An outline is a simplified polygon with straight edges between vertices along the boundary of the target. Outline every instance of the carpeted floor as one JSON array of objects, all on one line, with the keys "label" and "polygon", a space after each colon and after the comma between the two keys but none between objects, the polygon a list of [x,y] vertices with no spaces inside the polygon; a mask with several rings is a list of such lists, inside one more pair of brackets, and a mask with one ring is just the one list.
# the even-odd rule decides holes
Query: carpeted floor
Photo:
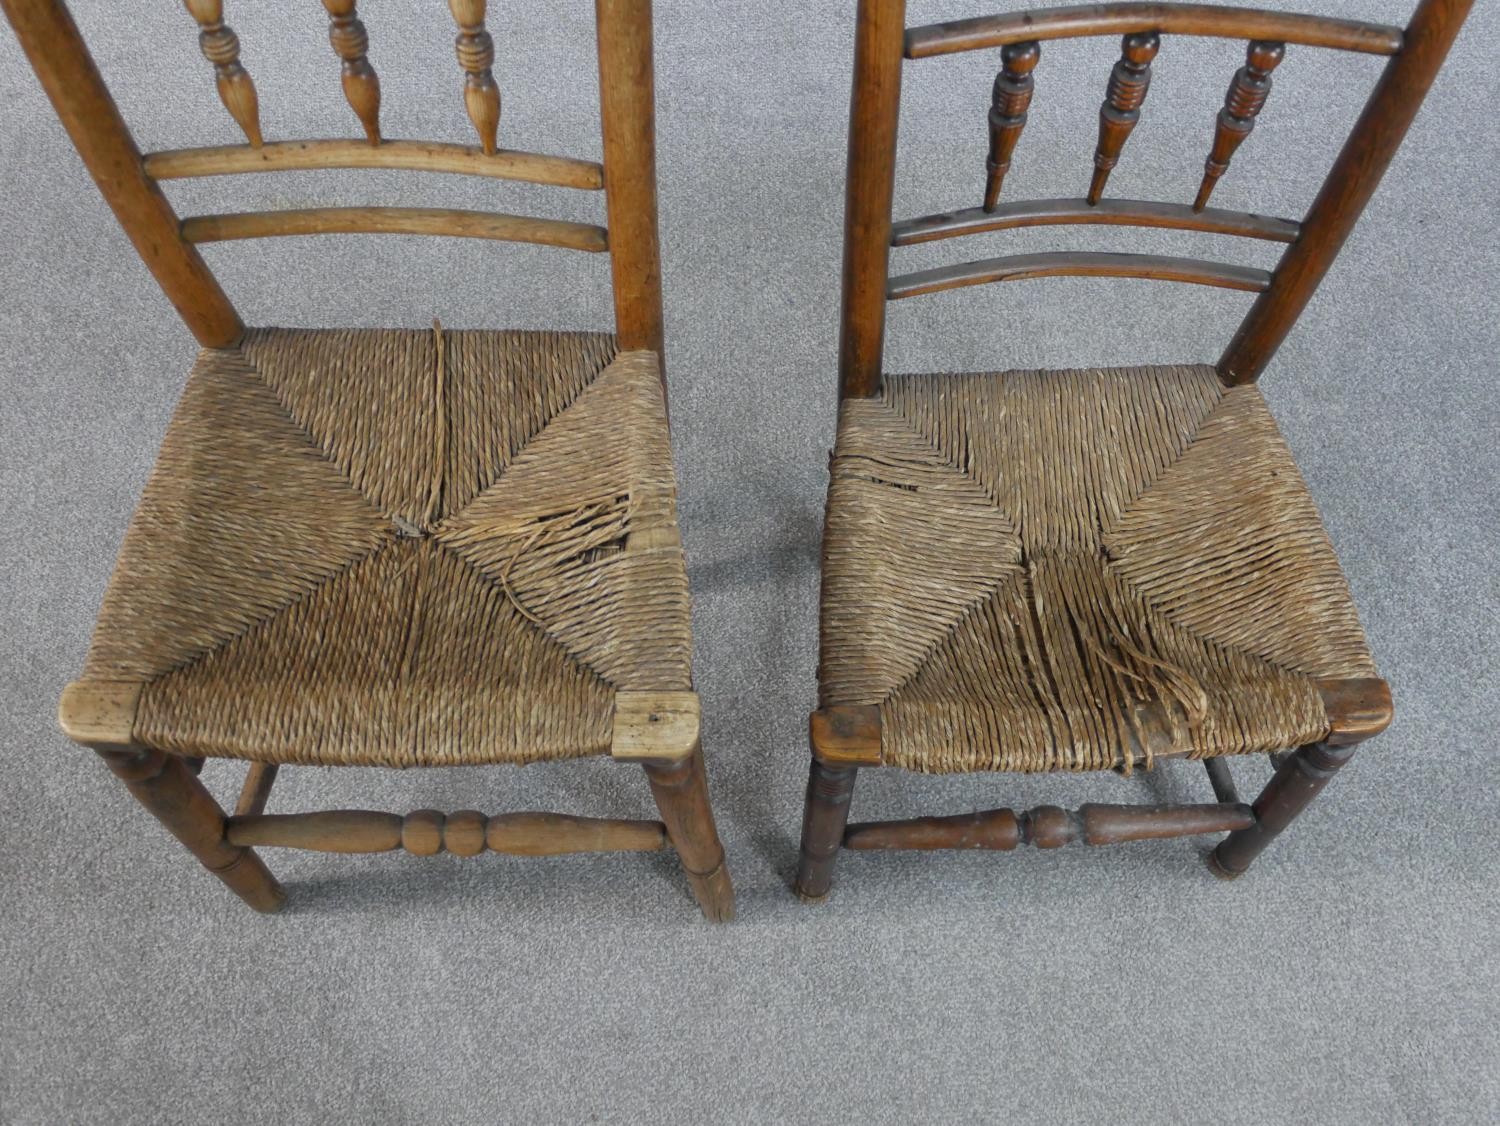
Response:
[{"label": "carpeted floor", "polygon": [[[1495,1122],[1500,1115],[1500,872],[1496,849],[1500,421],[1493,54],[1500,9],[1482,2],[1366,220],[1264,383],[1339,549],[1400,717],[1248,877],[1230,886],[1210,879],[1194,842],[1009,855],[845,856],[833,900],[811,909],[789,895],[814,685],[818,536],[833,422],[842,171],[853,4],[659,1],[660,162],[673,414],[712,786],[739,893],[739,921],[721,929],[701,923],[670,858],[473,860],[272,855],[293,901],[281,917],[255,917],[203,873],[52,720],[58,690],[77,671],[117,545],[195,350],[100,202],[6,29],[0,40],[0,323],[5,403],[0,418],[0,694],[6,791],[0,826],[0,1122],[19,1123],[394,1122]],[[225,244],[207,255],[252,324],[591,328],[609,324],[605,260],[498,244],[347,238]],[[1242,295],[1179,286],[1056,280],[962,291],[895,307],[887,366],[903,371],[1213,360],[1246,303]],[[79,3],[78,13],[144,149],[235,140],[181,4]],[[1294,48],[1277,74],[1273,99],[1216,195],[1218,205],[1300,215],[1379,63]],[[645,816],[650,801],[636,773],[594,764],[397,775],[289,770],[273,808],[538,808]],[[590,4],[491,4],[508,144],[545,151],[597,153]],[[910,215],[978,202],[994,54],[909,65],[897,213]],[[1110,186],[1117,195],[1190,200],[1239,44],[1167,39],[1142,121]],[[318,5],[230,3],[270,137],[354,135]],[[344,202],[432,203],[592,217],[599,201],[507,185],[374,173],[324,173],[174,186],[183,212]],[[1088,179],[1097,108],[1116,43],[1049,44],[1008,195],[1079,195]],[[389,136],[468,137],[445,8],[366,2]],[[1185,764],[1137,779],[931,779],[867,772],[854,801],[856,817],[1087,800],[1207,799],[1203,771]],[[1275,249],[1200,236],[1079,230],[1003,235],[905,253],[913,267],[1015,247],[1139,248],[1269,264]],[[1368,0],[1322,7],[1402,23],[1412,0]],[[913,0],[912,23],[973,13],[965,3]],[[210,784],[230,793],[239,772],[211,764]],[[1263,762],[1235,767],[1244,789],[1266,777]]]}]

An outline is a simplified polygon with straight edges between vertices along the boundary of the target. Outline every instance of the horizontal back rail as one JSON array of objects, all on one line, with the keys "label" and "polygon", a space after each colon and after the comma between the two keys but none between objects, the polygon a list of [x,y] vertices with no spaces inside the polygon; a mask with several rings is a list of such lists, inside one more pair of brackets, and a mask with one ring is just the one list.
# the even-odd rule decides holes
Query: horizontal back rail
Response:
[{"label": "horizontal back rail", "polygon": [[1190,206],[1165,202],[1107,199],[1091,205],[1085,198],[1017,201],[998,205],[993,211],[975,208],[905,220],[893,224],[891,242],[894,248],[951,238],[1030,226],[1061,225],[1101,225],[1172,229],[1237,236],[1284,243],[1295,241],[1300,227],[1296,221],[1241,212],[1216,209],[1195,210]]},{"label": "horizontal back rail", "polygon": [[1131,278],[1199,284],[1214,287],[1260,293],[1270,287],[1271,275],[1264,270],[1203,260],[1144,254],[1105,252],[1048,252],[1007,256],[937,268],[893,277],[888,284],[888,299],[895,300],[987,283],[1065,276]]},{"label": "horizontal back rail", "polygon": [[911,28],[904,37],[905,57],[919,59],[1027,42],[1148,32],[1245,40],[1262,40],[1385,56],[1400,52],[1404,37],[1401,28],[1364,22],[1293,13],[1206,4],[1182,3],[1124,2],[1066,6],[978,17]]},{"label": "horizontal back rail", "polygon": [[145,174],[156,180],[165,180],[258,173],[334,169],[388,169],[459,174],[586,190],[603,189],[603,166],[594,161],[508,150],[486,155],[479,147],[439,142],[387,140],[376,146],[353,139],[323,139],[266,143],[259,147],[244,145],[206,147],[159,151],[144,155]]},{"label": "horizontal back rail", "polygon": [[488,212],[445,209],[380,207],[354,207],[289,210],[196,216],[182,221],[182,235],[193,244],[270,237],[340,234],[399,234],[473,238],[526,243],[597,253],[608,251],[608,231],[603,227],[572,222]]}]

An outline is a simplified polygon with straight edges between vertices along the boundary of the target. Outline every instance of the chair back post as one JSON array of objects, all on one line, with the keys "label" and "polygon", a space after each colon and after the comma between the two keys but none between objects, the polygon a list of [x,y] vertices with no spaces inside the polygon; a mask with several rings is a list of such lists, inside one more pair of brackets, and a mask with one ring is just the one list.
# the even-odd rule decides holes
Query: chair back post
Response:
[{"label": "chair back post", "polygon": [[240,338],[244,326],[220,285],[195,248],[183,238],[179,218],[154,181],[144,171],[142,158],[63,0],[0,0],[1,6],[44,89],[87,168],[134,247],[195,338],[205,347],[227,347]]},{"label": "chair back post", "polygon": [[650,350],[663,358],[664,335],[656,179],[652,0],[596,0],[605,190],[617,333],[621,350]]},{"label": "chair back post", "polygon": [[870,397],[877,393],[881,382],[899,112],[905,31],[905,0],[860,0],[858,8],[846,188],[839,380],[841,397]]},{"label": "chair back post", "polygon": [[1406,30],[1401,50],[1392,56],[1302,224],[1300,234],[1283,255],[1268,289],[1258,297],[1218,363],[1220,378],[1230,386],[1256,381],[1297,321],[1359,219],[1399,147],[1472,6],[1473,0],[1421,0]]}]

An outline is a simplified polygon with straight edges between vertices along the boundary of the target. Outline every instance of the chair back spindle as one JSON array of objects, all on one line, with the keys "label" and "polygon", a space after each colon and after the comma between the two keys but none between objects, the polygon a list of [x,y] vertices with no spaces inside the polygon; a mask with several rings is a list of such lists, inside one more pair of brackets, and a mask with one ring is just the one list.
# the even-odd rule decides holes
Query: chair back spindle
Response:
[{"label": "chair back spindle", "polygon": [[[861,0],[858,13],[849,147],[840,361],[841,396],[866,397],[879,393],[887,302],[963,286],[1049,276],[1134,277],[1218,286],[1259,294],[1219,363],[1220,378],[1229,385],[1256,380],[1308,302],[1380,181],[1468,14],[1474,0],[1420,0],[1406,29],[1320,16],[1195,3],[1106,3],[1047,8],[905,28],[905,0]],[[1290,47],[1347,51],[1388,57],[1383,73],[1312,206],[1301,221],[1209,208],[1210,198],[1267,102],[1274,72]],[[1001,68],[992,91],[983,206],[892,223],[891,214],[903,61],[999,48]],[[1196,195],[1191,203],[1107,198],[1103,192],[1142,111],[1164,36],[1211,36],[1246,41],[1246,60],[1230,81]],[[1123,38],[1101,108],[1091,182],[1082,198],[999,202],[1028,116],[1044,41],[1117,34]],[[1060,224],[1140,226],[1227,234],[1288,244],[1275,270],[1148,254],[1059,252],[1012,255],[890,277],[890,248],[1018,227]]]},{"label": "chair back spindle", "polygon": [[987,163],[988,175],[984,200],[984,210],[991,213],[997,207],[1005,175],[1009,171],[1013,153],[1025,126],[1035,86],[1032,72],[1040,58],[1040,45],[1034,41],[1007,45],[1001,49],[1002,69],[995,80],[989,117],[990,131],[990,151]]},{"label": "chair back spindle", "polygon": [[240,61],[240,46],[237,34],[224,22],[222,0],[185,0],[186,8],[200,27],[199,42],[204,57],[213,64],[219,97],[223,105],[240,127],[252,146],[260,147],[263,143],[259,120],[259,105],[255,85]]},{"label": "chair back spindle", "polygon": [[[258,90],[240,59],[240,40],[226,22],[223,0],[183,0],[197,26],[202,53],[213,66],[219,98],[248,143],[141,153],[117,109],[63,0],[0,0],[0,6],[90,173],[141,257],[194,336],[206,347],[228,347],[242,336],[243,324],[195,247],[200,242],[327,233],[424,234],[530,243],[611,255],[617,333],[622,349],[663,351],[656,189],[651,0],[595,0],[604,162],[499,147],[501,96],[493,73],[494,44],[485,26],[485,0],[449,0],[466,110],[479,144],[386,138],[380,125],[381,87],[369,54],[369,34],[353,0],[324,0],[330,44],[341,65],[342,91],[365,136],[355,139],[266,140],[261,133]],[[458,174],[604,192],[607,226],[493,212],[413,207],[337,207],[179,217],[158,186],[159,180],[335,168],[377,168]]]},{"label": "chair back spindle", "polygon": [[1128,34],[1123,37],[1121,57],[1112,68],[1105,99],[1101,105],[1099,129],[1094,161],[1094,170],[1087,198],[1090,204],[1098,204],[1110,173],[1116,165],[1124,145],[1139,120],[1141,108],[1149,91],[1152,61],[1160,50],[1160,36],[1153,31]]},{"label": "chair back spindle", "polygon": [[484,25],[486,6],[485,0],[449,0],[449,7],[459,29],[455,44],[457,57],[464,74],[464,101],[468,115],[480,139],[482,149],[487,156],[497,152],[497,137],[501,108],[500,92],[493,75],[494,47],[492,38]]},{"label": "chair back spindle", "polygon": [[381,95],[378,77],[368,57],[368,36],[364,24],[357,16],[355,0],[322,0],[330,19],[329,32],[330,44],[341,61],[341,81],[346,100],[357,116],[371,145],[379,146],[381,140],[379,120]]},{"label": "chair back spindle", "polygon": [[1224,107],[1219,111],[1213,144],[1193,207],[1196,212],[1203,211],[1216,184],[1227,170],[1233,154],[1253,130],[1255,119],[1264,107],[1271,89],[1271,73],[1284,57],[1286,44],[1256,39],[1248,45],[1246,64],[1235,73],[1226,96]]}]

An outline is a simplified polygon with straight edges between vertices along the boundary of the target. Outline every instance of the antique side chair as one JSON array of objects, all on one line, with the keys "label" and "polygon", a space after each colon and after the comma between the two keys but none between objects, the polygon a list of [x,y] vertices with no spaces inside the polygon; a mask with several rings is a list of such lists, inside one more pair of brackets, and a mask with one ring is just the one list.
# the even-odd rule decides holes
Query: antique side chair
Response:
[{"label": "antique side chair", "polygon": [[[208,869],[257,911],[276,911],[285,895],[252,847],[277,846],[334,851],[537,855],[675,847],[704,915],[729,920],[734,898],[708,800],[691,674],[688,590],[677,524],[662,369],[650,0],[596,0],[603,163],[500,148],[500,102],[483,0],[449,0],[459,56],[451,96],[462,97],[479,144],[386,139],[380,128],[380,89],[354,0],[323,0],[345,95],[365,135],[357,140],[263,140],[255,88],[218,0],[185,0],[224,103],[248,143],[140,154],[61,0],[0,0],[36,74],[119,222],[202,347],[110,581],[82,677],[63,692],[59,721],[70,738],[97,751],[131,791]],[[246,329],[195,247],[224,239],[349,232],[465,236],[611,254],[616,332]],[[279,815],[263,812],[281,765],[404,767],[525,763],[602,755],[643,766],[663,822],[595,819],[542,813],[336,811]],[[324,168],[386,168],[478,176],[603,192],[609,227],[485,212],[361,206],[178,218],[157,183],[177,178]],[[249,761],[235,813],[227,816],[197,777],[206,755]]]},{"label": "antique side chair", "polygon": [[[1240,875],[1393,713],[1389,689],[1376,673],[1340,568],[1303,480],[1255,384],[1376,190],[1473,1],[1421,0],[1407,28],[1206,4],[1110,3],[1041,9],[907,28],[904,0],[859,0],[847,188],[839,414],[823,546],[819,709],[811,717],[812,759],[796,888],[805,900],[826,897],[840,849],[1013,849],[1026,842],[1043,848],[1225,832],[1209,863],[1224,878]],[[976,284],[1061,275],[1148,278],[1226,287],[1259,295],[1218,364],[948,375],[884,375],[885,302]],[[1262,108],[1283,53],[1307,49],[1387,55],[1389,61],[1317,197],[1301,222],[1207,207],[1211,193]],[[1086,805],[847,825],[857,770],[878,765],[922,772],[1134,770],[1177,756],[1203,761],[1217,802],[1192,805]],[[891,213],[903,61],[992,48],[998,52],[982,205],[893,224]],[[1246,64],[1232,77],[1193,202],[1151,202],[1105,197],[1106,183],[1141,112],[1158,46],[1173,34],[1246,40]],[[1122,51],[1105,87],[1091,181],[1083,198],[1001,202],[1003,184],[1025,126],[1044,41],[1121,34]],[[1057,252],[1009,256],[890,277],[890,248],[1043,224],[1107,224],[1228,234],[1288,244],[1274,271],[1147,254]],[[1275,774],[1252,805],[1239,800],[1224,756],[1269,754]]]}]

